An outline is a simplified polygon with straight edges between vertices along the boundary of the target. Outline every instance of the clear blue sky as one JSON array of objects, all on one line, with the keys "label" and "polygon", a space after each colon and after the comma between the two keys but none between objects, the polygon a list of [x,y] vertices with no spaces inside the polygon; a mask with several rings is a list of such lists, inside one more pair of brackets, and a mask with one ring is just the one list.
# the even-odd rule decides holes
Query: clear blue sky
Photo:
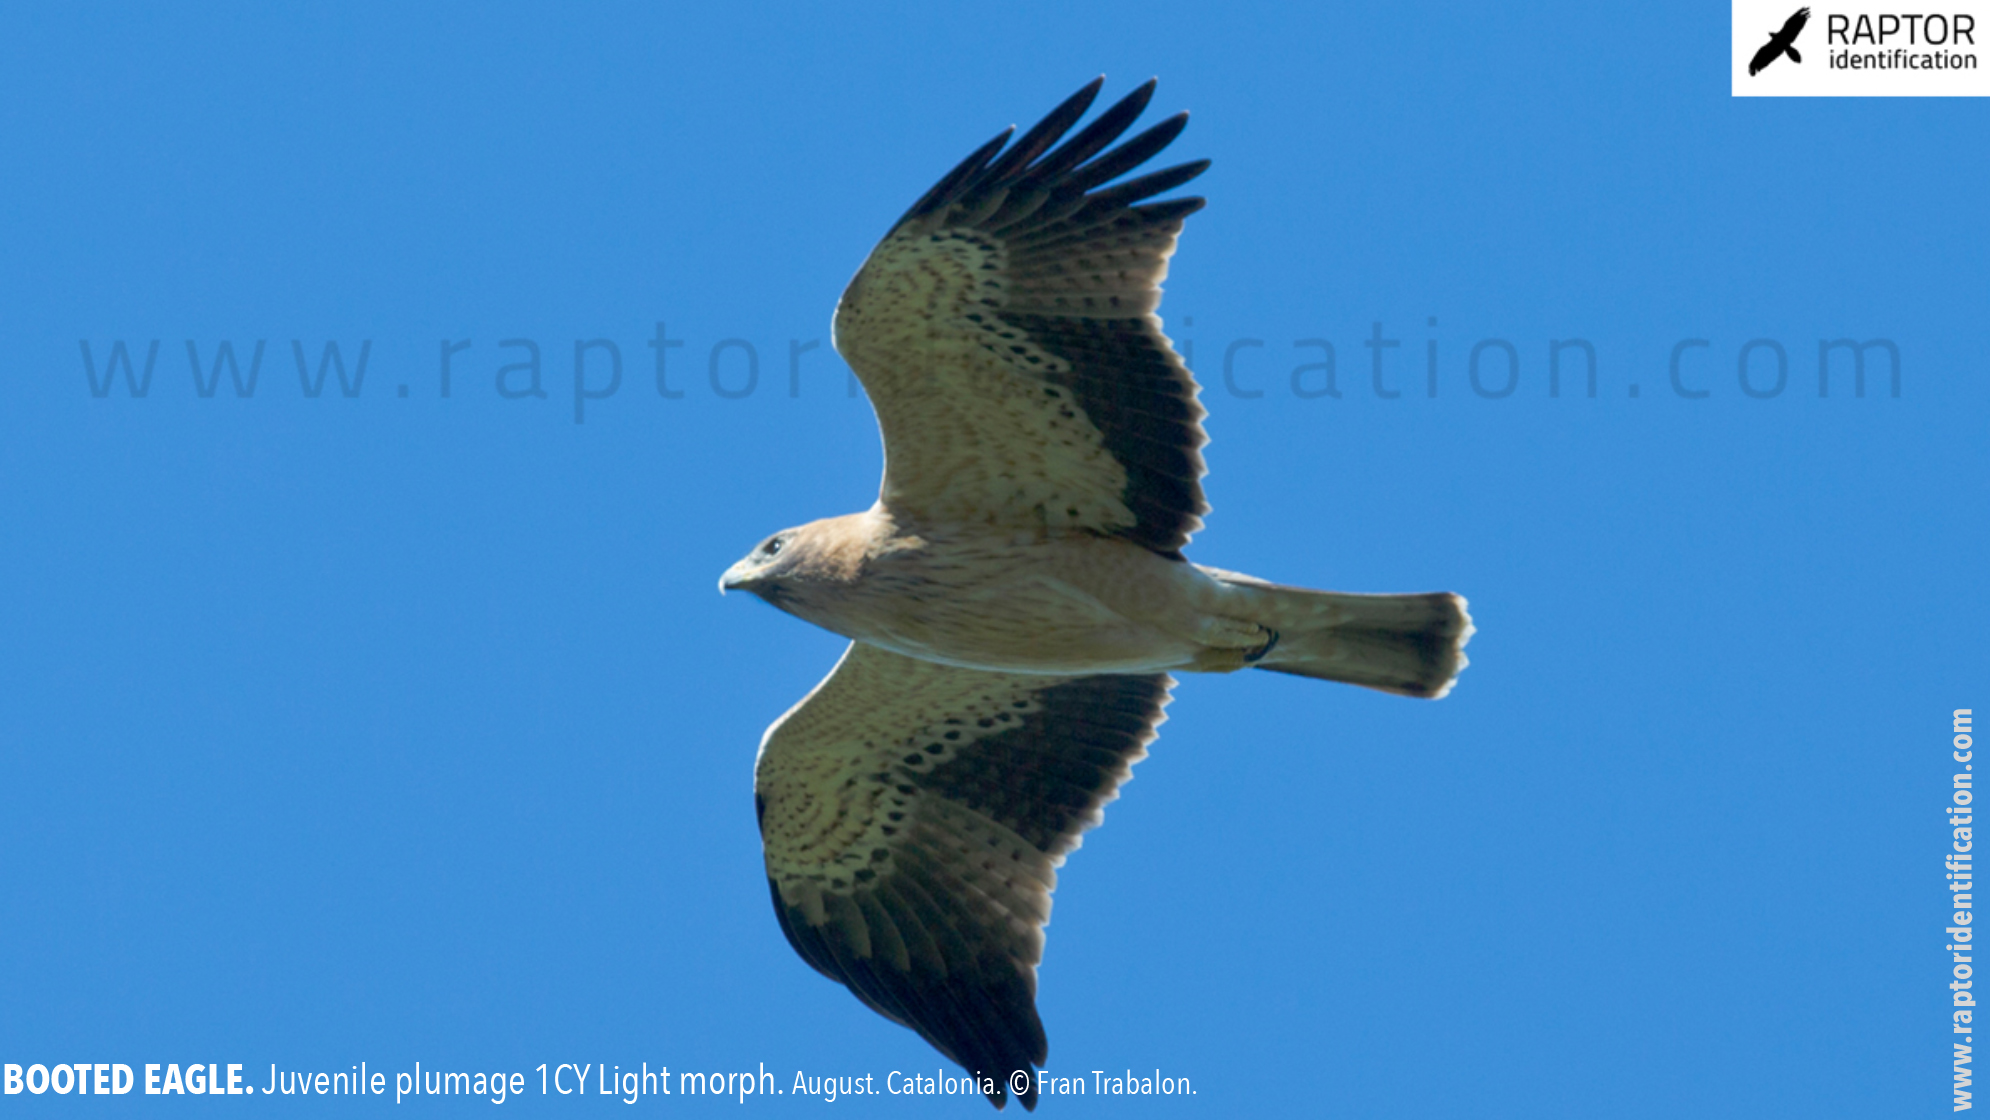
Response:
[{"label": "clear blue sky", "polygon": [[[580,1107],[538,1097],[536,1067],[564,1062],[811,1075],[936,1070],[943,1062],[813,971],[783,941],[770,908],[751,805],[751,759],[763,728],[831,667],[841,642],[714,581],[766,532],[869,504],[881,455],[869,409],[827,346],[833,301],[877,237],[942,171],[1002,126],[1030,122],[1098,72],[1111,97],[1158,75],[1154,115],[1194,113],[1174,153],[1212,159],[1162,307],[1202,378],[1215,510],[1191,553],[1277,580],[1360,591],[1458,590],[1480,626],[1457,690],[1438,704],[1261,673],[1187,680],[1125,794],[1062,875],[1040,986],[1053,1072],[1158,1069],[1191,1079],[1196,1096],[1150,1101],[1054,1100],[1040,1114],[1596,1118],[1947,1115],[1946,747],[1951,709],[1985,706],[1987,353],[1984,105],[1972,101],[1740,101],[1729,98],[1724,7],[1373,5],[838,6],[832,15],[714,7],[14,10],[0,18],[0,1062],[243,1063],[333,1073],[363,1062],[390,1075],[386,1103],[282,1102],[297,1113],[390,1109],[392,1073],[410,1068],[526,1072],[532,1090],[506,1110]],[[141,367],[158,340],[148,393],[93,393],[80,340],[100,377],[118,339]],[[226,339],[261,378],[246,399],[223,372],[211,398],[188,371]],[[981,1115],[981,1101],[839,1101],[840,1114]],[[1891,340],[1869,352],[1863,399],[1848,352],[1818,394],[1820,340]],[[307,398],[295,342],[312,373],[335,340],[352,377]],[[1550,340],[1585,340],[1596,360],[1592,399],[1579,346],[1548,391]],[[0,1097],[0,1109],[63,1112],[68,1098]],[[586,401],[576,424],[576,341],[586,351]]]}]

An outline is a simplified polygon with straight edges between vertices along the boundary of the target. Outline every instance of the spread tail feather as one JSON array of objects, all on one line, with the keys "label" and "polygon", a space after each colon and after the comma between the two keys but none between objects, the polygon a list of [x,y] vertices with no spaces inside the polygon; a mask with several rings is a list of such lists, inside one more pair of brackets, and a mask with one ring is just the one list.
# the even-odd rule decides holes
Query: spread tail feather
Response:
[{"label": "spread tail feather", "polygon": [[1253,667],[1300,676],[1345,682],[1412,697],[1437,698],[1445,695],[1468,662],[1462,650],[1474,631],[1463,597],[1446,592],[1398,595],[1365,595],[1321,591],[1277,585],[1239,574],[1206,568],[1205,572],[1226,583],[1262,592],[1259,622],[1277,631],[1278,639]]}]

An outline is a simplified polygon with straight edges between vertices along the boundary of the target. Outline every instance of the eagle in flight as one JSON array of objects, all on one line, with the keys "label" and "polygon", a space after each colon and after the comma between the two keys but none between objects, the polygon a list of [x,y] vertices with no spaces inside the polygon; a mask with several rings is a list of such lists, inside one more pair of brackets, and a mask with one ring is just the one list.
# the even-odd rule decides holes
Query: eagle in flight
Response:
[{"label": "eagle in flight", "polygon": [[1751,59],[1748,70],[1750,77],[1754,76],[1786,53],[1794,63],[1801,64],[1801,56],[1794,46],[1795,41],[1810,17],[1810,8],[1804,7],[1793,13],[1779,31],[1772,32],[1769,42],[1760,48]]},{"label": "eagle in flight", "polygon": [[1123,179],[1174,141],[1188,118],[1180,113],[1115,146],[1152,98],[1152,80],[1073,133],[1103,84],[1097,79],[1012,143],[1008,129],[973,152],[915,203],[871,253],[837,306],[833,343],[865,386],[882,428],[886,465],[878,500],[867,510],[775,532],[722,575],[721,590],[742,590],[852,641],[828,677],[765,732],[756,763],[756,803],[774,909],[786,938],[806,962],[961,1065],[998,1108],[1011,1090],[1030,1109],[1048,1046],[1034,996],[1056,871],[1153,741],[1177,673],[1262,669],[1435,699],[1451,688],[1473,627],[1456,594],[1358,595],[1305,590],[1188,562],[1182,552],[1206,511],[1199,389],[1154,315],[1175,237],[1202,197],[1152,200],[1205,171],[1203,160]]}]

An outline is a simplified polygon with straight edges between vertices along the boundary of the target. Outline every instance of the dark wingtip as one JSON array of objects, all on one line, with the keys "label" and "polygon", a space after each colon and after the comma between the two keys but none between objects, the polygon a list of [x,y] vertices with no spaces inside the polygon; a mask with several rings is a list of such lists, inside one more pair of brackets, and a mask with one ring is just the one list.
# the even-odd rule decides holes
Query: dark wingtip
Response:
[{"label": "dark wingtip", "polygon": [[1007,145],[1016,130],[1013,125],[1002,130],[963,160],[915,202],[899,220],[900,224],[915,216],[927,213],[944,203],[953,192],[981,171]]},{"label": "dark wingtip", "polygon": [[1019,136],[1013,126],[970,155],[923,195],[896,223],[952,213],[949,219],[1010,238],[1033,238],[1072,233],[1129,212],[1148,223],[1177,219],[1201,207],[1201,201],[1174,200],[1141,204],[1143,200],[1180,185],[1208,168],[1208,160],[1197,160],[1107,189],[1098,189],[1146,163],[1175,140],[1189,122],[1188,112],[1178,112],[1113,147],[1148,107],[1159,80],[1150,78],[1078,128],[1103,86],[1103,74],[1089,82]]},{"label": "dark wingtip", "polygon": [[970,182],[967,189],[972,190],[982,183],[999,183],[1009,180],[1052,146],[1089,110],[1103,83],[1102,76],[1068,97],[1030,129],[998,158],[987,164]]},{"label": "dark wingtip", "polygon": [[1138,116],[1150,103],[1158,85],[1158,78],[1150,78],[1149,80],[1136,87],[1116,102],[1113,108],[1127,107],[1132,110],[1132,116]]},{"label": "dark wingtip", "polygon": [[[993,1091],[986,1094],[986,1098],[996,1110],[1002,1111],[1011,1095],[1008,1091],[1009,1084],[1007,1079],[993,1079],[995,1087]],[[1024,1092],[1014,1094],[1014,1098],[1027,1112],[1033,1112],[1038,1102],[1038,1095],[1035,1084],[1034,1070],[1030,1070],[1031,1076],[1027,1088]]]}]

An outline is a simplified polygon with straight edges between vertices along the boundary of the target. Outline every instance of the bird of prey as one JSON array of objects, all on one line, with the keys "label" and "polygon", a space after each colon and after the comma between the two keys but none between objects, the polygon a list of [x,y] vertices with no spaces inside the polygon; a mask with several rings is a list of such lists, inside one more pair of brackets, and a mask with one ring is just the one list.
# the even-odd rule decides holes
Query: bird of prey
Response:
[{"label": "bird of prey", "polygon": [[1435,699],[1451,688],[1472,626],[1456,594],[1356,595],[1303,590],[1188,562],[1182,552],[1206,511],[1199,389],[1154,316],[1176,235],[1203,198],[1153,199],[1205,171],[1201,160],[1123,180],[1183,130],[1185,112],[1116,144],[1151,99],[1152,80],[1075,132],[1104,79],[1082,88],[1011,145],[1009,129],[974,151],[914,204],[871,253],[839,301],[833,342],[867,389],[883,432],[886,466],[878,499],[868,510],[775,532],[724,573],[721,582],[852,640],[830,675],[765,732],[756,764],[756,802],[774,908],[786,938],[805,961],[960,1064],[998,1109],[1011,1090],[1030,1109],[1048,1049],[1034,997],[1056,871],[1155,737],[1176,673],[1263,669]]},{"label": "bird of prey", "polygon": [[1809,7],[1803,7],[1791,16],[1779,31],[1772,32],[1769,42],[1757,51],[1749,64],[1748,73],[1752,77],[1786,53],[1794,63],[1801,63],[1801,56],[1794,46],[1794,42],[1808,21],[1810,14]]}]

